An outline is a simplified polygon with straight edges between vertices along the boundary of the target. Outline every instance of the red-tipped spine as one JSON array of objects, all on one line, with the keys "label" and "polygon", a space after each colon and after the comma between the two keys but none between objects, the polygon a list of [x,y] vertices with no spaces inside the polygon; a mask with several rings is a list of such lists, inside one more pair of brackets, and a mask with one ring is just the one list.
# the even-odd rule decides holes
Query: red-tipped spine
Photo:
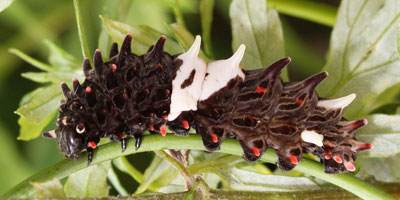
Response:
[{"label": "red-tipped spine", "polygon": [[260,156],[260,151],[257,147],[253,147],[252,150],[254,154],[254,155],[259,156]]},{"label": "red-tipped spine", "polygon": [[160,132],[162,136],[166,136],[166,130],[165,125],[162,125],[160,128]]},{"label": "red-tipped spine", "polygon": [[188,121],[184,120],[181,121],[183,127],[186,129],[189,129],[189,125]]},{"label": "red-tipped spine", "polygon": [[218,141],[218,136],[216,134],[212,133],[211,134],[211,138],[213,142],[213,143],[217,143]]},{"label": "red-tipped spine", "polygon": [[289,158],[292,164],[297,165],[298,163],[297,157],[293,155],[292,154]]},{"label": "red-tipped spine", "polygon": [[95,149],[97,146],[95,142],[93,141],[89,141],[88,144],[89,147],[93,149]]}]

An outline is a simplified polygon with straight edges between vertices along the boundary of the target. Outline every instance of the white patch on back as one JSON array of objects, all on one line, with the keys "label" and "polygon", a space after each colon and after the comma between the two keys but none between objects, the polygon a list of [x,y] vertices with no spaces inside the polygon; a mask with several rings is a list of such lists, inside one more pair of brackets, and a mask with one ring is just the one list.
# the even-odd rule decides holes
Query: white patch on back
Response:
[{"label": "white patch on back", "polygon": [[323,141],[324,137],[323,135],[318,133],[315,131],[304,130],[301,134],[301,137],[303,141],[314,144],[317,146],[322,147],[323,145]]},{"label": "white patch on back", "polygon": [[203,88],[200,99],[201,101],[209,98],[213,94],[222,88],[226,86],[229,81],[239,76],[244,80],[245,76],[240,66],[239,65],[244,55],[245,50],[245,46],[246,45],[242,44],[231,58],[224,60],[219,60],[209,63],[207,70],[208,75],[205,79],[203,84]]},{"label": "white patch on back", "polygon": [[[201,40],[201,36],[196,36],[194,43],[188,51],[178,56],[183,62],[176,74],[175,78],[172,82],[172,92],[171,97],[170,112],[168,116],[168,120],[170,121],[174,120],[180,115],[182,111],[197,110],[197,103],[200,97],[207,66],[206,62],[198,56],[200,50]],[[182,89],[181,86],[184,81],[189,78],[191,73],[195,69],[195,73],[192,84]]]}]

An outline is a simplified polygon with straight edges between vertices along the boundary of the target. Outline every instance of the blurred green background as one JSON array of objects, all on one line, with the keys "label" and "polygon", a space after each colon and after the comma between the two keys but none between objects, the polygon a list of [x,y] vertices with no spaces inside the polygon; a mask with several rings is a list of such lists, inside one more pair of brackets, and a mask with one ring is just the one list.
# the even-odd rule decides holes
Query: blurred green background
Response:
[{"label": "blurred green background", "polygon": [[[39,85],[20,76],[21,72],[39,71],[9,52],[9,48],[16,48],[41,61],[47,62],[48,49],[43,43],[44,38],[52,41],[77,58],[82,58],[72,0],[39,0],[28,0],[20,1],[16,0],[9,8],[0,13],[0,151],[0,195],[12,186],[38,171],[63,158],[56,148],[55,141],[46,139],[40,137],[28,142],[16,140],[20,130],[17,123],[18,117],[14,112],[18,107],[19,102],[22,96]],[[82,16],[91,53],[96,49],[101,28],[100,14],[132,25],[145,24],[162,32],[168,32],[164,23],[171,23],[175,21],[171,5],[176,1],[172,0],[80,0]],[[320,70],[325,62],[325,56],[327,52],[331,27],[292,17],[280,13],[280,17],[283,26],[286,55],[292,57],[292,62],[289,66],[290,80],[299,80]],[[212,33],[213,48],[217,58],[225,58],[231,55],[231,31],[228,13],[230,0],[215,0],[215,6]],[[187,28],[194,34],[201,34],[200,17],[197,0],[181,0],[180,5]],[[330,6],[334,11],[339,6],[340,0],[332,0],[328,1],[318,1]],[[126,16],[119,15],[121,7],[128,11]],[[150,156],[139,156],[142,160]],[[298,2],[303,0],[285,0]],[[122,4],[127,6],[117,6]]]}]

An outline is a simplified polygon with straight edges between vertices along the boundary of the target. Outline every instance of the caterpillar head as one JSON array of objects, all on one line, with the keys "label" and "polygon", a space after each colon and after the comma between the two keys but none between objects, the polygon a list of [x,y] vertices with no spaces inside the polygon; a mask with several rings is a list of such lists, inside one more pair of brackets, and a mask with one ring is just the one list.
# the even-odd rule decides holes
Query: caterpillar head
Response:
[{"label": "caterpillar head", "polygon": [[[56,138],[58,146],[60,150],[66,157],[76,159],[79,157],[83,149],[85,149],[87,141],[85,141],[84,133],[86,132],[85,124],[79,120],[77,120],[76,111],[82,110],[82,105],[76,100],[72,100],[72,93],[66,84],[62,82],[61,86],[67,102],[62,99],[59,111],[59,116],[57,120],[57,129],[43,133],[44,137],[52,138]],[[74,85],[74,89],[77,89],[79,83],[76,78],[73,81]]]}]

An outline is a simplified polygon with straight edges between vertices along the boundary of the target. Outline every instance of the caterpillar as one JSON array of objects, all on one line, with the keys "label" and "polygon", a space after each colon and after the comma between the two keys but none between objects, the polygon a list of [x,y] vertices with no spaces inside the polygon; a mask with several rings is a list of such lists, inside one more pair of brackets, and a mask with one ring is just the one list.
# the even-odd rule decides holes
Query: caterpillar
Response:
[{"label": "caterpillar", "polygon": [[58,129],[42,133],[44,137],[56,138],[59,149],[66,157],[77,159],[83,150],[87,151],[89,165],[93,157],[93,151],[102,137],[121,142],[122,151],[126,150],[126,140],[129,135],[136,140],[135,149],[139,148],[145,131],[152,133],[160,133],[165,136],[167,126],[175,135],[187,136],[191,127],[200,135],[205,146],[210,151],[217,150],[225,138],[234,138],[239,141],[244,153],[243,158],[248,161],[257,161],[268,147],[274,148],[278,157],[277,165],[284,171],[293,169],[302,158],[303,153],[312,153],[319,157],[325,168],[325,172],[331,174],[348,171],[355,171],[356,152],[373,148],[372,144],[359,142],[355,138],[355,131],[367,123],[366,119],[349,121],[342,117],[342,110],[354,100],[355,94],[336,99],[325,99],[318,96],[314,89],[327,77],[328,72],[322,72],[298,82],[284,82],[279,76],[282,69],[292,60],[288,57],[283,58],[262,69],[252,70],[244,70],[239,66],[245,51],[245,45],[241,45],[231,58],[207,63],[198,56],[202,40],[198,35],[189,50],[183,54],[171,55],[163,50],[166,37],[162,35],[155,44],[151,46],[146,54],[139,56],[131,53],[132,34],[127,34],[119,51],[116,43],[111,45],[108,62],[103,62],[100,50],[95,51],[93,59],[94,70],[87,58],[83,62],[83,71],[86,78],[82,85],[75,77],[72,90],[63,82],[61,86],[65,99],[60,101],[59,114],[56,124]]}]

